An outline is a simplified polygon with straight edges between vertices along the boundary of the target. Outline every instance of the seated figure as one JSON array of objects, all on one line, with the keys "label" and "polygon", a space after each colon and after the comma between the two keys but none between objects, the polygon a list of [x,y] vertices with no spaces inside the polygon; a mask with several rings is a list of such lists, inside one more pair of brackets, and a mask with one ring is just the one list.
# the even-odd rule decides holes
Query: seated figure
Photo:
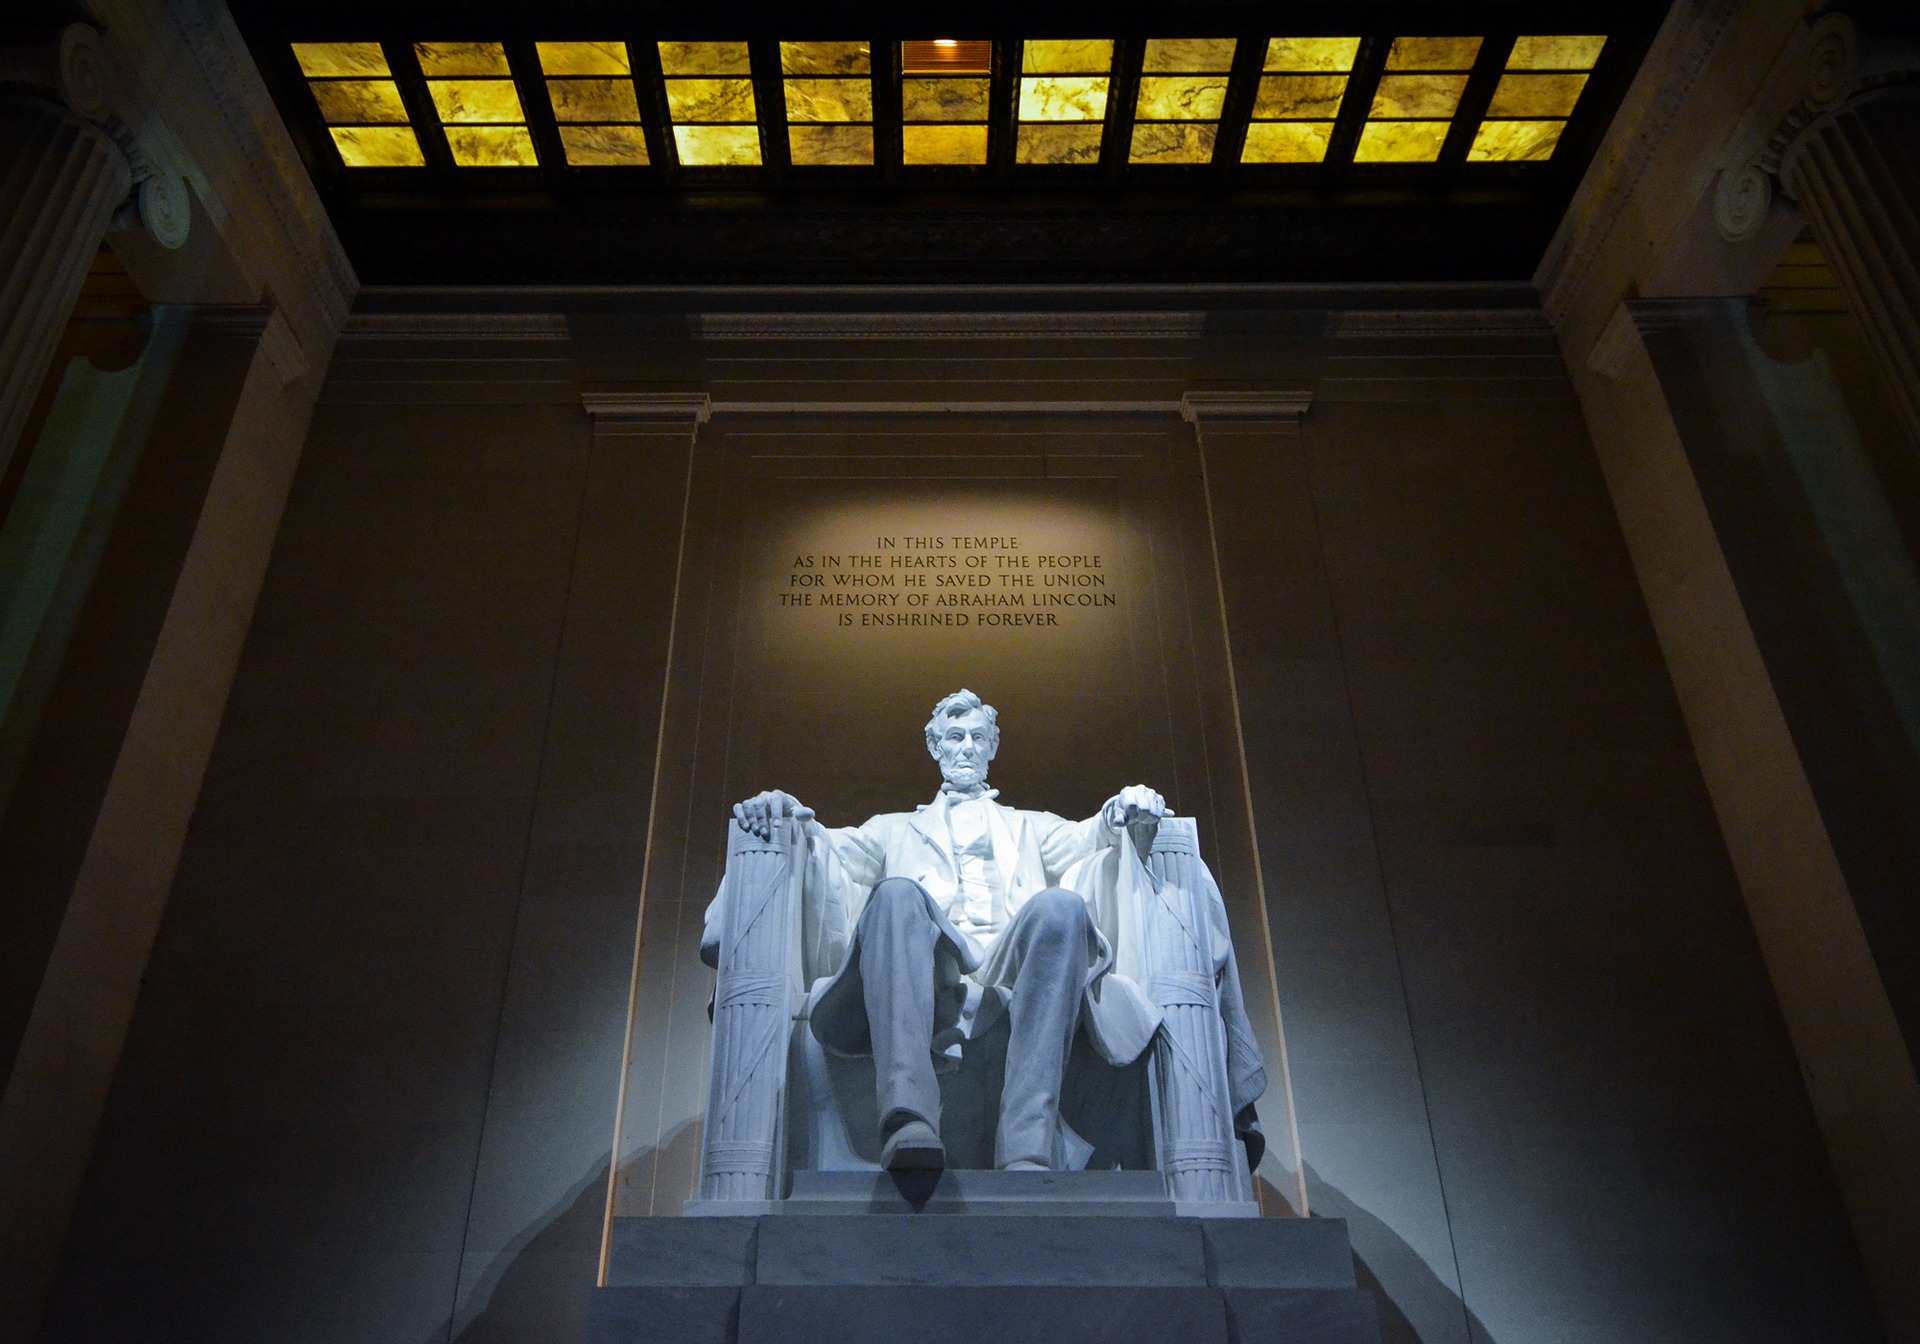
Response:
[{"label": "seated figure", "polygon": [[[883,814],[855,827],[827,828],[792,795],[770,790],[735,806],[736,824],[764,841],[788,818],[805,832],[799,890],[814,958],[825,972],[811,988],[806,1016],[819,1045],[835,1055],[872,1055],[884,1168],[937,1169],[945,1165],[938,1072],[958,1056],[961,1045],[1007,1019],[1006,1054],[994,1162],[1006,1170],[1052,1170],[1064,1161],[1059,1107],[1072,1041],[1081,1029],[1107,1064],[1129,1066],[1154,1042],[1170,1000],[1137,984],[1114,945],[1140,924],[1138,888],[1152,884],[1140,859],[1167,809],[1161,795],[1143,786],[1126,787],[1084,822],[1003,806],[985,780],[1000,739],[995,710],[964,689],[939,701],[924,734],[944,779],[939,794],[914,812]],[[1265,1081],[1245,1016],[1219,898],[1207,877],[1208,905],[1197,937],[1207,994],[1173,984],[1173,1003],[1224,1018],[1221,1092],[1252,1163],[1258,1159],[1259,1138],[1252,1105]],[[711,959],[718,948],[715,901],[703,947]]]}]

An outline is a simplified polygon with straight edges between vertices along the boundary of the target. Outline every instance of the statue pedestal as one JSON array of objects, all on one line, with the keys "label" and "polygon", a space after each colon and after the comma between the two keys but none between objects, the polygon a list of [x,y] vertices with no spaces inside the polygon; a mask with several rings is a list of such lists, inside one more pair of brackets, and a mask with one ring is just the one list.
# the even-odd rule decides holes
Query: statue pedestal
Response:
[{"label": "statue pedestal", "polygon": [[[1167,1217],[1177,1212],[1159,1171],[1039,1172],[1007,1172],[988,1170],[950,1170],[938,1173],[794,1172],[791,1192],[780,1211],[787,1214],[859,1214],[937,1216]],[[1256,1217],[1258,1206],[1248,1206]]]},{"label": "statue pedestal", "polygon": [[[595,1291],[588,1340],[593,1344],[628,1344],[667,1339],[683,1344],[893,1344],[902,1339],[951,1344],[1166,1344],[1379,1344],[1375,1302],[1356,1286],[1346,1226],[1341,1220],[1174,1217],[1163,1192],[1129,1180],[1096,1198],[1088,1191],[994,1198],[999,1186],[1032,1174],[968,1172],[946,1174],[923,1199],[875,1189],[892,1178],[864,1173],[826,1173],[810,1197],[797,1187],[783,1214],[753,1217],[619,1218],[613,1224],[608,1286]],[[863,1195],[872,1216],[845,1216]]]}]

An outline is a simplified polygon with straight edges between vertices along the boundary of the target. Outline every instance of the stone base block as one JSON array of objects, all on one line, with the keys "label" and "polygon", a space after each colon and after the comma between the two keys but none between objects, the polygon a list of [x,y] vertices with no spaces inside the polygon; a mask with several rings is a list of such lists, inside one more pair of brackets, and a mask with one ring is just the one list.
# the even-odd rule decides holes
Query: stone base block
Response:
[{"label": "stone base block", "polygon": [[1147,1288],[1035,1286],[943,1287],[761,1285],[742,1289],[738,1344],[980,1344],[1185,1344],[1228,1344],[1224,1304],[1218,1292],[1203,1287]]},{"label": "stone base block", "polygon": [[794,1173],[790,1195],[776,1211],[786,1214],[989,1214],[1001,1216],[1045,1215],[1166,1217],[1175,1213],[1162,1174],[1152,1171],[1096,1171],[1020,1172],[963,1169],[924,1174],[846,1171],[804,1171]]},{"label": "stone base block", "polygon": [[591,1344],[647,1344],[664,1339],[695,1344],[857,1344],[897,1340],[1123,1344],[1132,1340],[1194,1344],[1379,1344],[1375,1303],[1357,1288],[1345,1225],[1339,1221],[1086,1216],[1068,1201],[1008,1215],[909,1217],[793,1216],[616,1219],[607,1287],[597,1290],[588,1338]]}]

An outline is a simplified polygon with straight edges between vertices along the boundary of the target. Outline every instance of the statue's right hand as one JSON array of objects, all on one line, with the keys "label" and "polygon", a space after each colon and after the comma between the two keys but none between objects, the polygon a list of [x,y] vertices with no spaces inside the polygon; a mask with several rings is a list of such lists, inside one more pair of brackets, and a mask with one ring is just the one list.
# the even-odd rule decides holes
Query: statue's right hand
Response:
[{"label": "statue's right hand", "polygon": [[736,805],[733,810],[734,818],[741,828],[763,840],[771,840],[776,821],[790,817],[804,824],[814,818],[815,813],[791,795],[779,790],[768,790]]}]

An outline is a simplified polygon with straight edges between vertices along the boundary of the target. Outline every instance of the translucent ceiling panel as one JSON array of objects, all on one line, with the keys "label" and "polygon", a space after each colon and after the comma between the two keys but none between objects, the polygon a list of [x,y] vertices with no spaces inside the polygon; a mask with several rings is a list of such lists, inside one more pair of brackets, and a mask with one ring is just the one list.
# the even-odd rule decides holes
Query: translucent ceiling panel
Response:
[{"label": "translucent ceiling panel", "polygon": [[536,48],[568,165],[579,167],[643,166],[650,162],[627,48],[623,42],[542,42]]},{"label": "translucent ceiling panel", "polygon": [[1438,159],[1482,42],[1480,37],[1401,37],[1393,42],[1354,156],[1356,162],[1431,162]]},{"label": "translucent ceiling panel", "polygon": [[1111,39],[1078,39],[1070,40],[1029,40],[1024,43],[1017,112],[1016,161],[1023,164],[1087,165],[1098,163],[1115,45]]},{"label": "translucent ceiling panel", "polygon": [[295,56],[343,163],[348,168],[424,166],[424,156],[384,52],[378,42],[291,43]]},{"label": "translucent ceiling panel", "polygon": [[1324,159],[1360,44],[1359,37],[1270,38],[1250,122],[1240,158],[1243,163],[1319,163]]},{"label": "translucent ceiling panel", "polygon": [[1486,114],[1468,151],[1468,162],[1518,162],[1547,160],[1552,156],[1607,38],[1603,36],[1522,36],[1516,40]]},{"label": "translucent ceiling panel", "polygon": [[1190,164],[1211,162],[1237,39],[1155,38],[1146,42],[1135,110],[1135,123],[1129,151],[1130,164]]},{"label": "translucent ceiling panel", "polygon": [[873,164],[873,100],[870,45],[863,41],[803,41],[780,43],[790,161],[796,166],[835,166]]},{"label": "translucent ceiling panel", "polygon": [[987,41],[947,39],[902,42],[902,151],[904,164],[977,166],[987,163],[992,45]]},{"label": "translucent ceiling panel", "polygon": [[659,42],[658,47],[669,114],[679,161],[684,166],[754,166],[762,162],[749,52],[746,42]]},{"label": "translucent ceiling panel", "polygon": [[456,165],[463,167],[536,167],[537,157],[504,49],[498,42],[417,42],[413,47]]}]

